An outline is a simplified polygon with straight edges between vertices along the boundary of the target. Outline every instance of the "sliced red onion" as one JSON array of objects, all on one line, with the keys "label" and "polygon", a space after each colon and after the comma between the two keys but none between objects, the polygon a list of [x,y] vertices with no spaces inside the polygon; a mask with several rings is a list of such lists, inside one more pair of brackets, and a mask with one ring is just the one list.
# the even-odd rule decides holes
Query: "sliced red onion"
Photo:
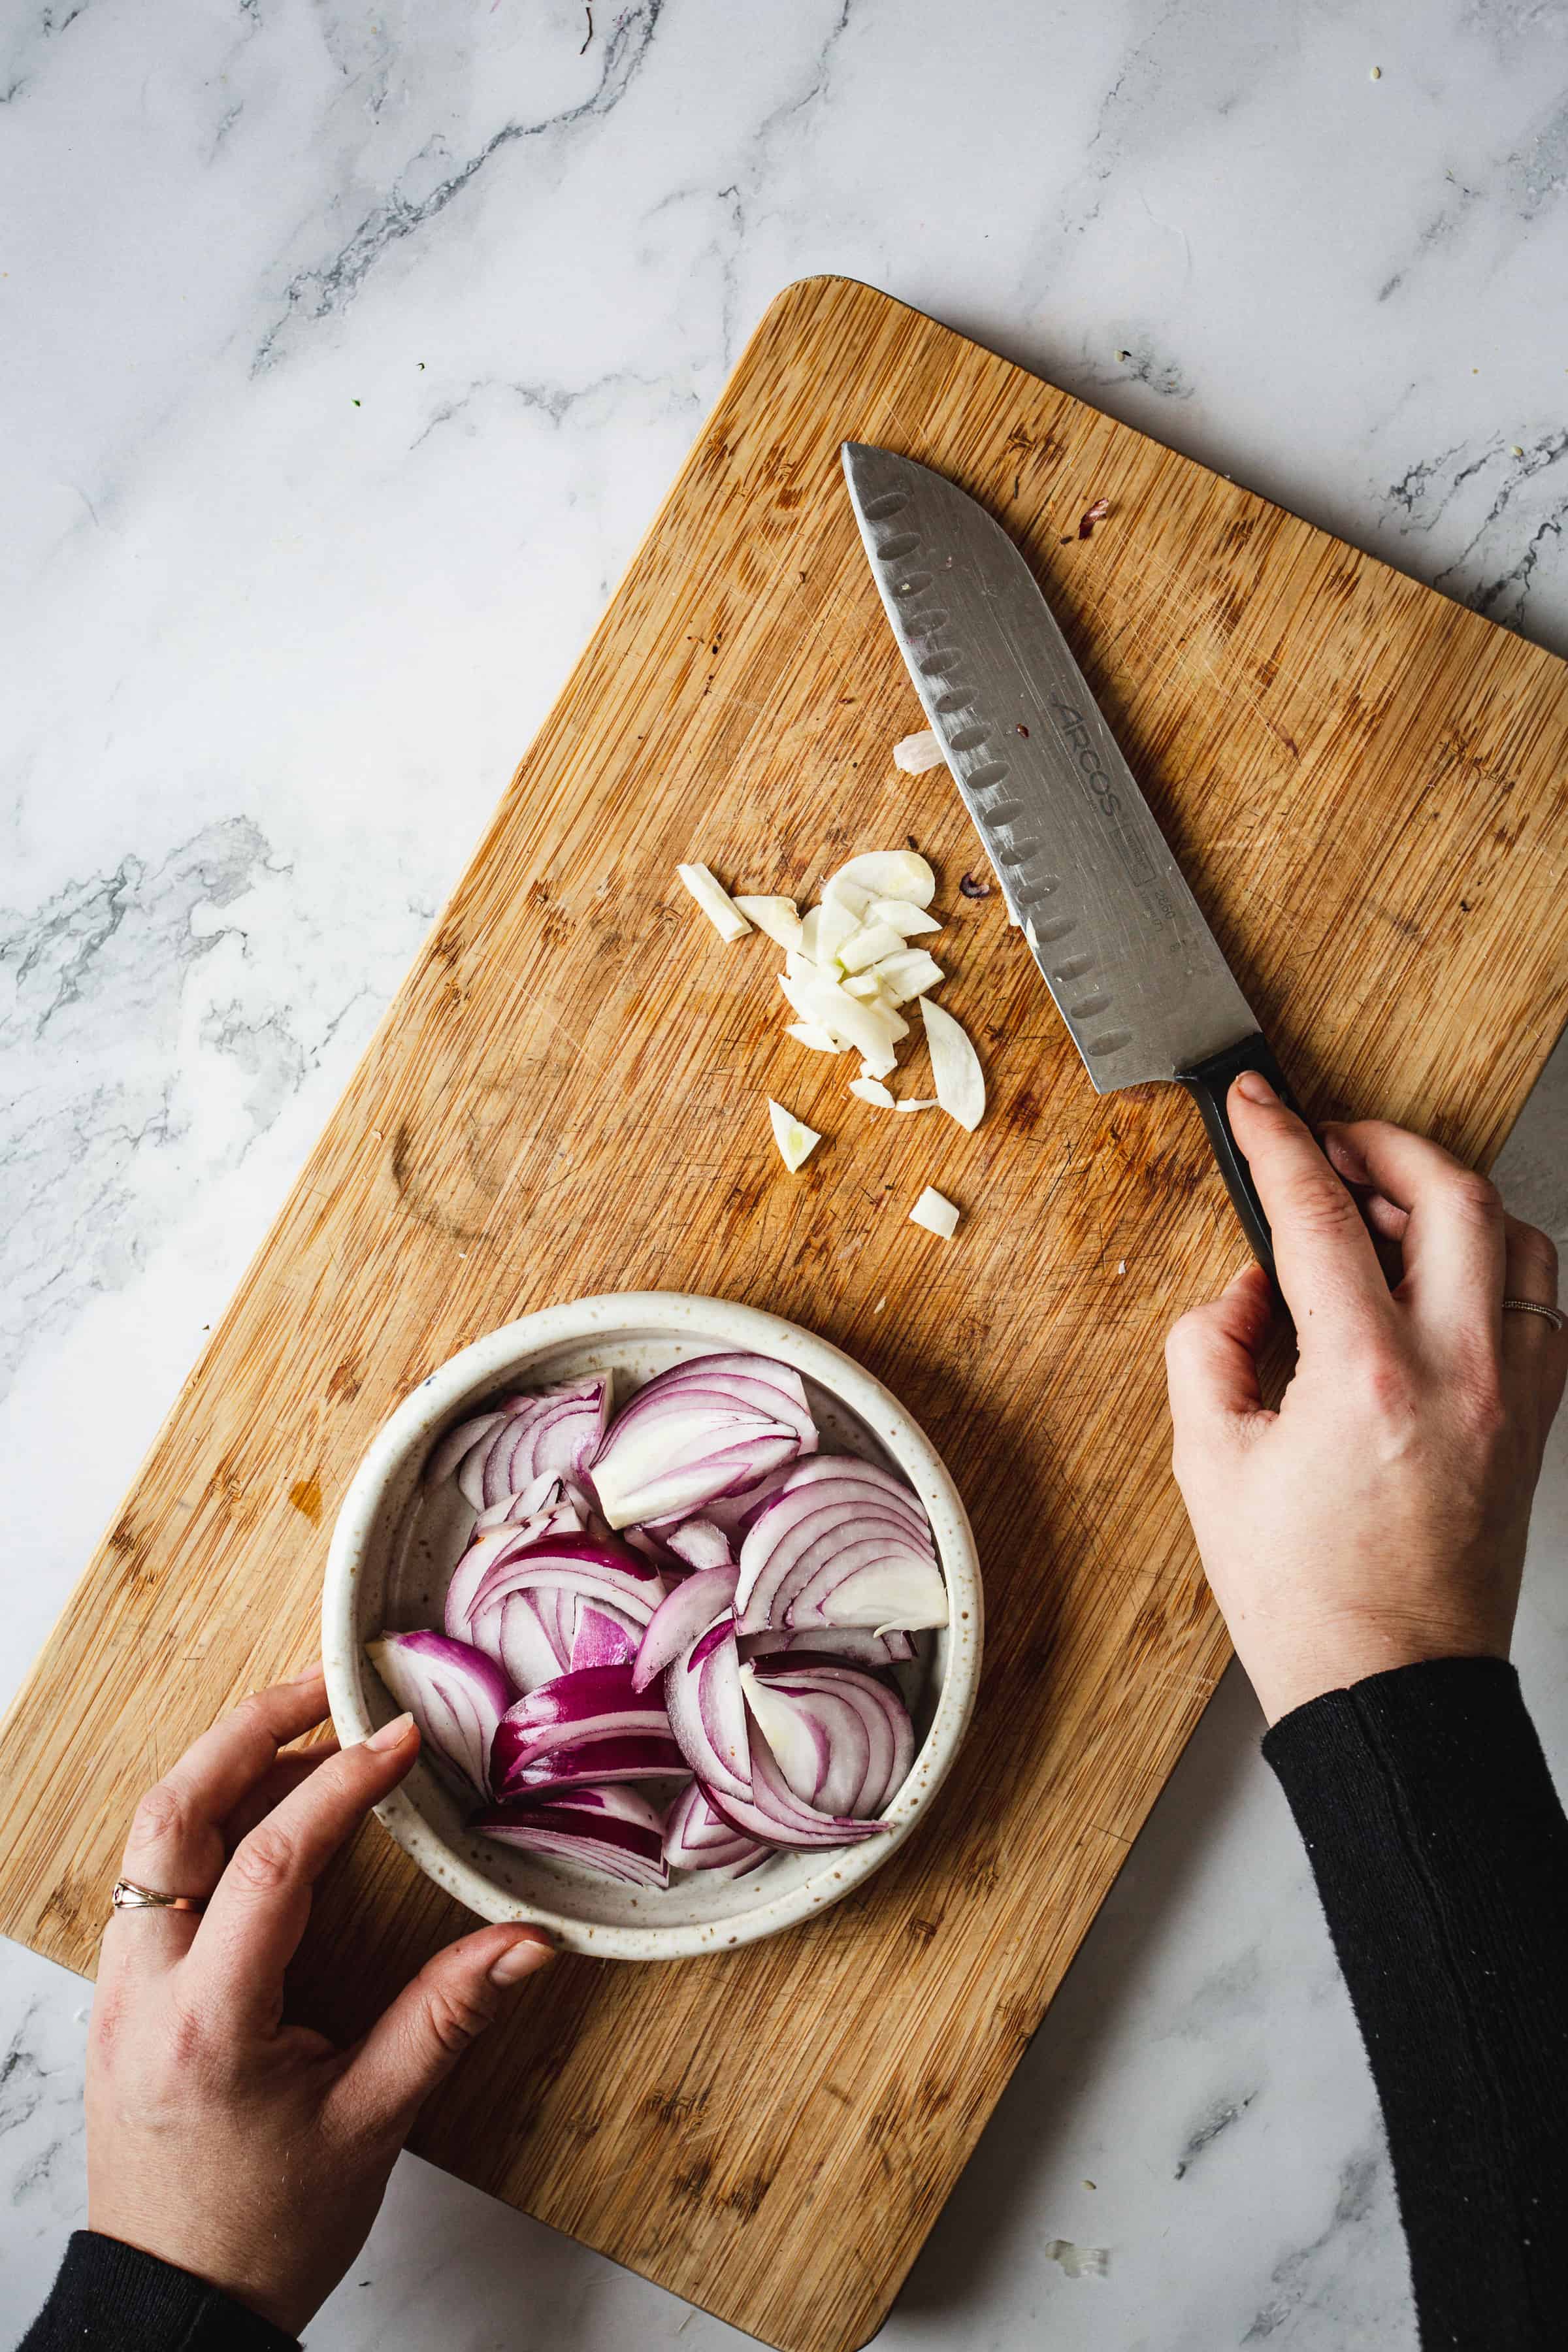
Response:
[{"label": "sliced red onion", "polygon": [[[569,1672],[530,1692],[504,1712],[495,1732],[491,1759],[492,1782],[499,1795],[510,1794],[518,1777],[553,1750],[624,1738],[656,1738],[669,1744],[672,1734],[661,1696],[635,1692],[629,1663]],[[678,1752],[663,1769],[679,1771],[682,1769]]]},{"label": "sliced red onion", "polygon": [[401,1706],[414,1715],[424,1740],[482,1796],[489,1792],[489,1767],[493,1739],[511,1697],[505,1677],[495,1663],[478,1649],[433,1631],[388,1632],[366,1646],[373,1666]]},{"label": "sliced red onion", "polygon": [[828,1816],[802,1802],[793,1792],[763,1738],[752,1743],[752,1795],[746,1800],[726,1791],[711,1788],[708,1792],[714,1810],[744,1834],[773,1846],[820,1848],[853,1843],[883,1831],[882,1822]]},{"label": "sliced red onion", "polygon": [[747,1705],[795,1796],[823,1811],[865,1819],[879,1813],[908,1775],[914,1755],[914,1730],[901,1698],[883,1680],[847,1667],[825,1664],[764,1669],[744,1666],[742,1675]]},{"label": "sliced red onion", "polygon": [[894,1628],[879,1633],[865,1627],[823,1626],[766,1632],[742,1636],[741,1648],[742,1659],[771,1659],[774,1657],[821,1656],[849,1664],[868,1667],[882,1667],[906,1662],[916,1656],[916,1644],[908,1633]]},{"label": "sliced red onion", "polygon": [[659,1605],[642,1635],[633,1675],[633,1689],[640,1692],[697,1643],[717,1619],[729,1617],[739,1572],[734,1566],[716,1566],[693,1572]]},{"label": "sliced red onion", "polygon": [[817,1434],[798,1373],[763,1357],[739,1352],[710,1354],[678,1364],[648,1382],[616,1419],[593,1462],[592,1475],[603,1511],[612,1528],[692,1515],[719,1497],[741,1493],[779,1465],[816,1449]]},{"label": "sliced red onion", "polygon": [[496,1793],[504,1801],[517,1801],[578,1785],[654,1780],[685,1779],[688,1770],[680,1750],[667,1731],[581,1738],[544,1751],[511,1771]]},{"label": "sliced red onion", "polygon": [[705,1784],[743,1799],[751,1790],[748,1733],[732,1616],[726,1606],[723,1613],[665,1673],[663,1693],[670,1727],[689,1766]]},{"label": "sliced red onion", "polygon": [[437,1485],[455,1475],[469,1453],[500,1426],[506,1417],[504,1410],[495,1409],[465,1421],[447,1433],[428,1458],[423,1475],[426,1485]]},{"label": "sliced red onion", "polygon": [[458,1561],[448,1583],[444,1610],[445,1630],[452,1638],[472,1642],[475,1638],[473,1624],[474,1601],[489,1570],[500,1559],[543,1544],[552,1536],[570,1537],[583,1533],[581,1519],[574,1507],[563,1502],[528,1519],[521,1527],[501,1526],[477,1536]]},{"label": "sliced red onion", "polygon": [[542,1476],[580,1477],[602,1440],[608,1418],[611,1385],[609,1375],[596,1374],[537,1394],[518,1395],[505,1400],[499,1409],[475,1417],[449,1433],[433,1454],[425,1474],[429,1483],[455,1475],[461,1492],[478,1512],[499,1506]]},{"label": "sliced red onion", "polygon": [[[521,1525],[533,1517],[566,1503],[565,1484],[561,1477],[543,1472],[514,1494],[479,1512],[472,1531],[476,1537],[500,1528]],[[582,1525],[583,1517],[580,1506],[574,1496],[571,1506]]]},{"label": "sliced red onion", "polygon": [[663,1852],[663,1833],[658,1814],[644,1797],[629,1787],[613,1785],[580,1786],[544,1802],[491,1807],[477,1815],[470,1826],[518,1849],[583,1865],[600,1875],[621,1883],[659,1887],[668,1885],[668,1873]]},{"label": "sliced red onion", "polygon": [[577,1602],[605,1602],[642,1627],[666,1596],[667,1587],[658,1571],[615,1540],[601,1541],[584,1534],[563,1533],[529,1540],[527,1529],[489,1555],[468,1602],[467,1618],[476,1645],[489,1649],[497,1637],[487,1620],[517,1593],[532,1592],[538,1607],[555,1611],[554,1629],[559,1654],[569,1658],[574,1634],[573,1611]]},{"label": "sliced red onion", "polygon": [[618,1610],[603,1603],[580,1601],[576,1608],[570,1667],[573,1672],[595,1667],[632,1664],[637,1657],[644,1629]]},{"label": "sliced red onion", "polygon": [[701,1517],[688,1520],[669,1530],[664,1538],[668,1550],[687,1567],[694,1570],[704,1571],[732,1565],[733,1556],[729,1534],[712,1521]]},{"label": "sliced red onion", "polygon": [[947,1623],[947,1599],[929,1526],[913,1494],[885,1471],[855,1456],[820,1456],[796,1465],[752,1521],[742,1544],[735,1616],[742,1633],[820,1624],[914,1630]]},{"label": "sliced red onion", "polygon": [[677,1800],[665,1823],[664,1853],[669,1867],[737,1876],[760,1864],[772,1850],[758,1840],[742,1835],[715,1811],[700,1784],[693,1780]]}]

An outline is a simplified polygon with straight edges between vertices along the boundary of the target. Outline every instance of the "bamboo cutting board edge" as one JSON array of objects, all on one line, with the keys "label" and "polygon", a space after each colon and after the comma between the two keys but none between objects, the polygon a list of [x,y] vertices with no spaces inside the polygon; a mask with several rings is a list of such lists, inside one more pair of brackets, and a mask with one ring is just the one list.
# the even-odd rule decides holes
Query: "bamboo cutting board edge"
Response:
[{"label": "bamboo cutting board edge", "polygon": [[[345,1097],[273,1230],[273,1241],[294,1230],[305,1240],[312,1202],[320,1208],[317,1226],[327,1221],[342,1197],[343,1185],[359,1181],[352,1164],[339,1169],[335,1193],[331,1187],[318,1193],[311,1185],[316,1173],[331,1173],[332,1148],[351,1108],[374,1099],[378,1075],[401,1026],[426,1034],[434,1055],[443,1038],[439,1026],[432,1027],[427,1003],[434,974],[461,971],[463,945],[458,937],[465,910],[473,903],[482,912],[489,860],[503,857],[509,835],[523,824],[528,812],[521,805],[531,771],[546,771],[554,757],[558,766],[564,756],[563,740],[578,712],[579,698],[586,702],[602,667],[615,659],[620,638],[637,636],[626,611],[649,584],[644,575],[657,570],[660,542],[668,533],[679,538],[683,508],[689,492],[704,492],[715,483],[721,491],[727,467],[745,473],[745,457],[734,455],[725,436],[732,433],[742,451],[750,430],[744,395],[754,375],[764,375],[781,341],[787,341],[794,323],[803,345],[810,346],[818,319],[842,313],[842,334],[817,334],[817,368],[841,358],[846,338],[856,346],[847,363],[851,378],[860,348],[874,343],[879,335],[887,346],[880,358],[886,372],[892,377],[900,351],[908,357],[910,373],[921,363],[921,352],[929,345],[928,399],[932,411],[945,399],[958,413],[947,427],[956,451],[966,429],[972,435],[977,430],[958,389],[965,379],[986,380],[995,387],[992,406],[1007,400],[1030,412],[1030,419],[1051,412],[1067,419],[1066,429],[1121,455],[1129,463],[1138,462],[1153,481],[1197,501],[1220,500],[1235,518],[1247,513],[1290,520],[1247,492],[1223,493],[1218,480],[1190,462],[1169,457],[1125,428],[1080,407],[1021,373],[976,351],[921,316],[849,280],[816,279],[792,288],[772,307],[729,384],[717,410],[637,554],[618,593],[574,669],[564,692],[521,764],[492,826],[476,853],[474,861],[440,919],[431,940],[371,1045]],[[1066,1900],[1054,1919],[1054,1935],[1047,1930],[1045,1959],[1031,1968],[1023,1964],[998,1964],[1005,1976],[1007,1965],[1014,1966],[1014,1993],[1005,2005],[1010,2013],[1000,2038],[975,2048],[976,2072],[984,2078],[978,2095],[972,2090],[960,2096],[961,2125],[935,2167],[922,2159],[912,2168],[918,2175],[914,2207],[891,2232],[890,2262],[877,2280],[866,2286],[857,2307],[862,2317],[854,2320],[847,2313],[844,2326],[852,2329],[865,2322],[873,2332],[952,2179],[958,2163],[951,2161],[955,2150],[961,2163],[1113,1874],[1131,1833],[1185,1740],[1224,1654],[1224,1637],[1200,1593],[1194,1600],[1189,1566],[1183,1563],[1180,1534],[1173,1548],[1168,1525],[1160,1532],[1163,1549],[1139,1583],[1139,1572],[1119,1564],[1115,1573],[1122,1580],[1107,1598],[1089,1599],[1079,1589],[1081,1580],[1058,1561],[1064,1591],[1077,1613],[1057,1628],[1055,1663],[1047,1654],[1040,1672],[1056,1685],[1058,1697],[1068,1710],[1084,1691],[1100,1689],[1089,1668],[1095,1664],[1095,1645],[1111,1622],[1115,1608],[1123,1606],[1123,1622],[1145,1642],[1154,1642],[1156,1676],[1180,1689],[1155,1731],[1156,1750],[1152,1759],[1146,1748],[1139,1759],[1140,1766],[1124,1790],[1120,1809],[1112,1803],[1116,1828],[1092,1829],[1093,1819],[1104,1807],[1087,1770],[1074,1777],[1094,1836],[1107,1842],[1089,1879],[1078,1885],[1074,1899]],[[1339,560],[1340,572],[1350,577],[1346,595],[1370,580],[1385,605],[1415,615],[1426,656],[1435,669],[1441,669],[1446,648],[1468,647],[1467,666],[1487,663],[1500,669],[1505,663],[1533,682],[1533,689],[1543,698],[1550,661],[1453,605],[1441,626],[1433,618],[1436,593],[1414,587],[1374,559],[1355,556],[1298,522],[1291,526],[1299,553],[1303,543],[1320,563]],[[680,2275],[679,2249],[668,2243],[641,2247],[633,2226],[624,2219],[607,2231],[604,2213],[594,2202],[598,2185],[590,2161],[585,2173],[549,2148],[525,2154],[496,2185],[516,2200],[529,2194],[537,2177],[541,2191],[552,2181],[553,2185],[542,2199],[547,2218],[569,2222],[580,2208],[584,2223],[582,2234],[709,2307],[703,2276]],[[1130,1136],[1127,1149],[1135,1160],[1138,1149],[1147,1145],[1154,1155],[1141,1168],[1144,1182],[1168,1187],[1167,1208],[1173,1201],[1183,1220],[1178,1236],[1171,1238],[1169,1223],[1163,1228],[1170,1246],[1175,1250],[1178,1239],[1186,1247],[1188,1276],[1200,1278],[1204,1263],[1220,1245],[1226,1229],[1223,1203],[1205,1202],[1206,1213],[1194,1217],[1190,1167],[1197,1156],[1164,1112],[1149,1105],[1124,1107],[1119,1115],[1100,1105],[1093,1115],[1097,1149],[1103,1150],[1108,1134],[1119,1146]],[[1532,1062],[1517,1026],[1510,1038],[1506,1069],[1500,1077],[1495,1066],[1472,1080],[1453,1114],[1457,1135],[1475,1158],[1489,1158],[1500,1140],[1545,1053]],[[5,1893],[11,1900],[10,1917],[31,1927],[30,1938],[71,1963],[69,1953],[80,1959],[95,1929],[95,1916],[75,1899],[74,1889],[56,1885],[39,1913],[38,1903],[45,1887],[15,1888],[7,1875]],[[801,2294],[780,2301],[764,2282],[759,2294],[742,2294],[740,2303],[719,2297],[720,2315],[746,2326],[751,2320],[773,2329],[768,2341],[846,2347],[852,2336],[835,2329]],[[270,1245],[264,1244],[205,1353],[184,1390],[158,1441],[156,1441],[132,1497],[139,1496],[144,1486],[151,1484],[160,1458],[174,1450],[187,1408],[197,1398],[209,1366],[221,1366],[231,1334],[239,1327],[266,1286]],[[348,1920],[363,1916],[356,1907],[363,1894],[367,1904],[380,1895],[385,1899],[389,1878],[405,1907],[412,1911],[426,1890],[411,1888],[383,1866],[387,1857],[357,1848],[344,1874],[341,1902],[323,1902],[323,1910],[341,1932]],[[748,2188],[751,2174],[739,2179],[733,2197],[728,2191],[717,2222],[704,2205],[700,2215],[700,2193],[679,2187],[682,2180],[690,2181],[697,2168],[676,2175],[667,2168],[667,2183],[673,2183],[674,2194],[693,2198],[692,2231],[706,2231],[711,2244],[730,2228],[737,2253],[745,2249],[742,2260],[755,2259],[741,2233],[759,2209],[771,2183],[757,2172],[761,2187]],[[487,2165],[475,2162],[471,2152],[472,2133],[453,2126],[462,2125],[455,2098],[442,2102],[423,2136],[433,2155],[472,2178],[486,2179]],[[1124,664],[1125,676],[1112,681],[1131,693],[1126,708],[1130,740],[1124,735],[1134,767],[1141,773],[1149,773],[1148,720],[1140,703],[1138,692],[1146,685],[1152,696],[1168,692],[1170,682],[1158,676],[1158,662],[1140,672],[1136,662]],[[91,1578],[85,1579],[67,1615],[16,1704],[0,1747],[0,1754],[8,1752],[13,1743],[21,1738],[35,1694],[42,1694],[46,1671],[69,1654],[67,1628],[78,1618],[79,1603]],[[150,1588],[156,1583],[155,1572],[145,1567],[145,1548],[130,1512],[121,1514],[97,1570],[122,1568],[131,1587],[130,1601],[139,1598],[138,1575],[146,1575]],[[942,1876],[942,1855],[931,1856],[896,1872],[892,1864],[884,1875],[900,1881],[899,1892],[890,1885],[875,1898],[878,1919],[903,1902],[903,1887],[915,1876],[934,1882]],[[907,2150],[918,2145],[910,2137],[920,2120],[914,2114],[900,2115],[896,2099],[889,2107],[886,2101],[870,2118],[884,2140],[892,2133],[891,2145]],[[764,1968],[735,1979],[758,1985],[782,1984],[806,1965],[796,1956],[780,1952]],[[798,1316],[843,1343],[846,1326],[838,1301],[818,1300],[820,1311]],[[218,1464],[220,1493],[240,1513],[247,1500],[240,1467],[231,1467],[226,1454]],[[1457,761],[1469,761],[1477,768],[1467,788],[1474,793],[1489,789],[1486,758],[1491,758],[1500,772],[1500,754],[1460,748]],[[881,1947],[868,1905],[857,1905],[856,1916],[870,1967]],[[689,716],[690,695],[685,676],[661,673],[660,681]],[[883,649],[867,664],[886,673],[884,698],[897,688],[896,655],[889,664]],[[833,1967],[833,1950],[819,1935],[809,1939],[814,1966]],[[995,1895],[983,1865],[974,1882],[976,1908],[983,1908]],[[753,467],[764,488],[790,467],[786,458],[770,476],[767,454]],[[1147,1382],[1136,1383],[1126,1392],[1146,1415],[1152,1392]],[[852,599],[859,593],[846,573],[837,584],[857,622],[861,616]],[[1088,1710],[1096,1738],[1110,1739],[1114,1758],[1116,1727],[1095,1718]],[[1050,1061],[1053,1084],[1066,1066],[1058,1051],[1044,1044],[1042,1050]],[[1090,1521],[1072,1524],[1088,1557],[1092,1557]],[[926,454],[941,464],[944,444],[939,439],[917,446],[912,454]],[[1401,907],[1395,890],[1393,919],[1418,931],[1415,916]],[[1132,593],[1122,593],[1118,610],[1138,617],[1140,599]],[[1162,1171],[1173,1147],[1183,1163],[1173,1181]],[[1251,597],[1254,604],[1266,600],[1269,583],[1261,577],[1252,583]],[[601,2006],[619,2010],[615,1991],[597,1989]],[[1065,1517],[1071,1520],[1076,1505],[1070,1493],[1058,1497]],[[619,2132],[624,2139],[632,2126],[610,2117],[612,2138]],[[929,821],[934,830],[943,821],[933,803],[921,831]],[[1376,1076],[1375,1041],[1367,1050],[1367,1067]],[[104,1664],[99,1680],[105,1681],[118,1662],[112,1656]],[[857,431],[873,438],[864,423],[843,425],[846,431]],[[1149,1606],[1142,1610],[1134,1605],[1139,1591],[1146,1588]],[[913,788],[900,784],[900,791],[910,806],[917,796]],[[1091,1498],[1097,1490],[1094,1475],[1086,1475],[1083,1483]],[[741,488],[749,501],[754,495],[752,480],[742,479]],[[1074,1084],[1082,1086],[1074,1055],[1068,1056]],[[156,1591],[146,1592],[146,1612],[157,1608]],[[1187,641],[1176,644],[1176,656],[1190,659]],[[966,2032],[985,2042],[971,2014]],[[1430,1073],[1408,1083],[1431,1089]],[[53,1863],[51,1853],[37,1858],[43,1872]],[[542,817],[552,813],[547,778]],[[1288,537],[1276,524],[1265,526],[1278,540]],[[863,2180],[876,2188],[877,2168],[873,2166]],[[483,2108],[482,2095],[470,2092],[469,2104]],[[691,1279],[680,1286],[712,1287],[711,1284]],[[754,1267],[742,1264],[744,1279],[755,1279]],[[788,2149],[780,2157],[783,2173],[788,2173]],[[942,2087],[932,2075],[932,2101]],[[1041,428],[1043,439],[1055,428],[1048,421]],[[56,1758],[57,1766],[68,1770],[68,1759]],[[1556,944],[1562,946],[1562,921],[1558,919]],[[882,437],[896,442],[896,434],[884,428]],[[767,1212],[766,1187],[761,1201],[764,1219]],[[817,2144],[826,2146],[819,2126],[816,2127]],[[658,631],[650,625],[645,634],[658,640]],[[1054,1012],[1045,1006],[1045,1020],[1054,1022]],[[790,1305],[780,1305],[779,1312],[798,1312]],[[1106,1657],[1097,1659],[1101,1675],[1106,1671]],[[64,1797],[56,1810],[69,1814]],[[836,2162],[843,2169],[843,2143]],[[1200,842],[1200,854],[1208,855],[1208,844]],[[474,1323],[473,1329],[487,1328],[486,1319]],[[597,2120],[589,2139],[604,2127]],[[268,1649],[264,1670],[274,1663]],[[874,606],[875,592],[864,583]],[[612,783],[607,789],[613,795],[621,788]],[[1000,1141],[1016,1140],[1009,1130]],[[246,1652],[247,1661],[256,1657],[254,1649]],[[928,1419],[928,1410],[920,1408],[920,1418]],[[549,2084],[541,2096],[548,2105]],[[887,1334],[879,1335],[879,1344],[886,1347]],[[1499,789],[1513,789],[1508,779]],[[836,1200],[842,1219],[844,1202]],[[487,1321],[505,1319],[492,1313]],[[689,577],[685,587],[696,593]],[[994,1718],[1000,1696],[992,1703]],[[1563,1010],[1561,988],[1556,1002]],[[1562,689],[1558,682],[1555,695],[1561,700]],[[1506,652],[1495,640],[1504,638]],[[263,1615],[264,1645],[268,1628]],[[1016,1599],[1011,1587],[1005,1598]],[[846,2180],[845,2188],[853,2189],[854,2182]],[[1162,766],[1156,756],[1153,773]],[[1386,575],[1379,587],[1376,575]]]}]

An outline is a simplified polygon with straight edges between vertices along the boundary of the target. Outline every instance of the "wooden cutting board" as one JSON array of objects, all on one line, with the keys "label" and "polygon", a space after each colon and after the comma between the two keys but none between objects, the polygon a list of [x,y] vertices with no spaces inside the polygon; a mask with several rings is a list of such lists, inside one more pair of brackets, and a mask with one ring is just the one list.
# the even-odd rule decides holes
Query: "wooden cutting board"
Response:
[{"label": "wooden cutting board", "polygon": [[[420,2152],[779,2347],[841,2352],[874,2333],[1198,1715],[1227,1654],[1169,1475],[1160,1339],[1175,1311],[1215,1290],[1242,1251],[1194,1111],[1173,1087],[1097,1098],[999,900],[958,893],[979,854],[946,773],[900,777],[889,747],[921,720],[868,576],[839,477],[841,438],[886,443],[951,472],[1017,535],[1282,1061],[1311,1105],[1409,1119],[1482,1164],[1498,1150],[1568,1011],[1568,671],[1557,661],[865,287],[825,278],[788,289],[769,312],[19,1699],[0,1745],[0,1926],[56,1960],[90,1973],[131,1798],[236,1696],[310,1657],[329,1525],[371,1433],[427,1370],[488,1328],[549,1301],[622,1287],[689,1288],[795,1317],[854,1352],[910,1404],[946,1455],[973,1515],[988,1587],[989,1658],[973,1735],[923,1832],[855,1897],[812,1926],[733,1955],[658,1969],[566,1960],[458,2073],[421,2123]],[[803,892],[844,856],[911,835],[938,866],[949,1003],[982,1043],[993,1107],[973,1138],[937,1115],[897,1121],[845,1096],[845,1066],[786,1041],[767,941],[723,947],[674,881],[676,860],[700,856],[737,888]],[[324,1888],[298,1974],[302,2009],[347,2036],[464,1920],[373,1824]],[[765,1094],[777,1094],[827,1137],[800,1176],[784,1173],[768,1135]],[[906,1222],[928,1180],[965,1211],[950,1244]],[[1102,496],[1110,515],[1082,540],[1079,517]]]}]

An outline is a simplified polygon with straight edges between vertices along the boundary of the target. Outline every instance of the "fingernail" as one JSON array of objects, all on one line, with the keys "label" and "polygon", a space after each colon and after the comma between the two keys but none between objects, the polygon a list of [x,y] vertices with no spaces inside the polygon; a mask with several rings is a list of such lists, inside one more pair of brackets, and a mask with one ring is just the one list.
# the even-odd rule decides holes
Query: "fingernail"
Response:
[{"label": "fingernail", "polygon": [[1257,1104],[1269,1104],[1277,1102],[1278,1097],[1272,1087],[1259,1071],[1247,1070],[1241,1073],[1235,1082],[1237,1090],[1247,1099]]},{"label": "fingernail", "polygon": [[369,1736],[363,1744],[371,1751],[384,1751],[395,1748],[405,1740],[414,1724],[412,1713],[405,1712]]},{"label": "fingernail", "polygon": [[1323,1138],[1326,1153],[1338,1172],[1351,1182],[1366,1184],[1372,1181],[1369,1169],[1361,1153],[1344,1139],[1328,1129]]},{"label": "fingernail", "polygon": [[531,1934],[521,1938],[504,1950],[491,1967],[488,1974],[490,1983],[498,1987],[510,1987],[544,1965],[554,1957],[552,1947],[539,1936]]},{"label": "fingernail", "polygon": [[321,1661],[317,1660],[305,1669],[287,1680],[283,1686],[289,1689],[321,1678],[324,1669]]}]

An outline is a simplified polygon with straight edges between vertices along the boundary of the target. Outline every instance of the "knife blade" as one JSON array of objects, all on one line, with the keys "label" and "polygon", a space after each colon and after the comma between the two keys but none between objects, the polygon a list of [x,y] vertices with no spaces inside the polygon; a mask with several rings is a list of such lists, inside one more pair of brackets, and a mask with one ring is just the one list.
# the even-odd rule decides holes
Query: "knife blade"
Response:
[{"label": "knife blade", "polygon": [[1099,1093],[1159,1079],[1182,1084],[1195,1100],[1250,1246],[1272,1273],[1268,1223],[1229,1125],[1225,1097],[1241,1069],[1259,1069],[1289,1103],[1289,1091],[1255,1018],[1017,546],[988,512],[948,478],[904,456],[849,441],[841,449],[846,479],[873,576],[914,686],[1015,917]]}]

